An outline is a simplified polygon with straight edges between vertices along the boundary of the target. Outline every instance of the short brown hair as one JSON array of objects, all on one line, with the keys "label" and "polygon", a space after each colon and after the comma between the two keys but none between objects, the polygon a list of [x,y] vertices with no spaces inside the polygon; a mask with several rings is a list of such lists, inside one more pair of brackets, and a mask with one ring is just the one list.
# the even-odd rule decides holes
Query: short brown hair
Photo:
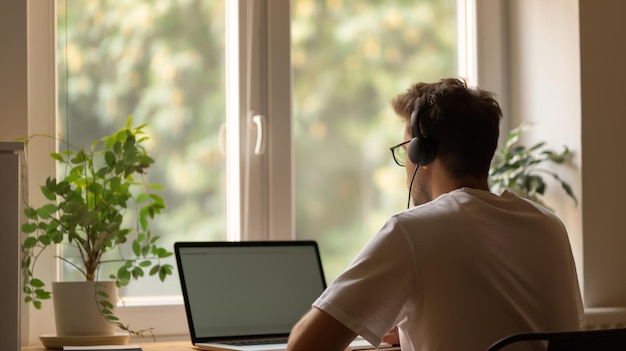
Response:
[{"label": "short brown hair", "polygon": [[417,83],[413,85],[404,93],[399,95],[392,100],[392,105],[396,113],[409,122],[417,100],[420,99],[420,116],[419,121],[421,134],[436,143],[437,155],[445,169],[454,177],[461,178],[469,176],[479,178],[487,176],[492,158],[496,148],[499,135],[499,123],[503,113],[493,93],[476,88],[469,88],[463,79],[447,78],[435,83]]}]

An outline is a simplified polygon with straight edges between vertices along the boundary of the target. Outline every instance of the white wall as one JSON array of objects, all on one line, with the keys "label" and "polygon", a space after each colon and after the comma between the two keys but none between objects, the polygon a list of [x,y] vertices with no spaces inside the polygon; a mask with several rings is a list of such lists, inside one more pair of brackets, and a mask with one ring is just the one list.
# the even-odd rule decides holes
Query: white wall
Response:
[{"label": "white wall", "polygon": [[585,200],[583,218],[585,264],[584,268],[586,304],[593,307],[626,306],[626,215],[624,177],[626,169],[626,139],[623,134],[626,129],[626,46],[623,41],[626,34],[626,1],[616,0],[580,0],[581,51],[582,141],[584,146],[582,150],[583,162],[582,177]]},{"label": "white wall", "polygon": [[13,141],[16,135],[26,135],[27,125],[27,44],[26,1],[0,1],[0,46],[2,50],[0,57],[0,100],[0,141]]},{"label": "white wall", "polygon": [[564,144],[572,151],[571,167],[556,166],[552,169],[571,185],[579,201],[578,207],[562,192],[558,183],[550,182],[547,189],[546,201],[564,222],[568,230],[579,272],[579,278],[583,284],[582,214],[583,208],[582,201],[581,171],[582,167],[580,78],[578,2],[573,0],[512,0],[507,2],[506,16],[508,24],[509,101],[511,114],[511,126],[515,127],[523,121],[534,121],[534,126],[523,136],[526,142],[546,141],[549,148],[559,151]]}]

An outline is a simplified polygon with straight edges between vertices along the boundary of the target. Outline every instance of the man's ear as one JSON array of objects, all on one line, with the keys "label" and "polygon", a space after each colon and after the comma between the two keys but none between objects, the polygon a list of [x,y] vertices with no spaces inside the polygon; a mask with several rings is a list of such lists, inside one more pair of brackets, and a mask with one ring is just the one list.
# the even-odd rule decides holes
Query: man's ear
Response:
[{"label": "man's ear", "polygon": [[432,172],[433,168],[438,167],[440,168],[441,166],[437,157],[435,157],[435,159],[431,162],[426,165],[420,166],[420,172],[428,173]]}]

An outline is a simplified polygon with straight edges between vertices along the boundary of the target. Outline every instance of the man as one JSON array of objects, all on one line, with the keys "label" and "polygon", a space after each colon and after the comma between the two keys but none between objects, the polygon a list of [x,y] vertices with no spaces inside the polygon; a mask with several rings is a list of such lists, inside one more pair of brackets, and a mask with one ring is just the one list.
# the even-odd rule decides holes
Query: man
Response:
[{"label": "man", "polygon": [[501,338],[516,333],[538,331],[577,330],[585,323],[576,271],[566,230],[560,220],[548,210],[506,191],[498,195],[489,192],[488,171],[497,144],[501,109],[491,93],[467,87],[463,80],[445,79],[433,84],[418,83],[392,101],[395,112],[405,120],[404,142],[392,148],[395,161],[406,168],[408,190],[416,207],[393,215],[346,269],[314,303],[312,308],[293,328],[289,341],[289,350],[299,351],[314,350],[343,350],[358,334],[377,346],[389,330],[397,330],[402,350],[451,350],[482,351]]}]

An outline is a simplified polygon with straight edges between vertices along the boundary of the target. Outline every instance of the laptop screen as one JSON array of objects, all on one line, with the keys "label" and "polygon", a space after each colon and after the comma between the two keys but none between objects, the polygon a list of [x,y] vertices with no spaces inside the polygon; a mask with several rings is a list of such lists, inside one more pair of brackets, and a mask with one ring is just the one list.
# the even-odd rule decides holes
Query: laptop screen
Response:
[{"label": "laptop screen", "polygon": [[238,337],[288,334],[293,326],[310,308],[312,303],[322,292],[326,286],[316,243],[312,241],[264,241],[259,242],[179,242],[175,244],[176,256],[192,339],[194,342]]}]

